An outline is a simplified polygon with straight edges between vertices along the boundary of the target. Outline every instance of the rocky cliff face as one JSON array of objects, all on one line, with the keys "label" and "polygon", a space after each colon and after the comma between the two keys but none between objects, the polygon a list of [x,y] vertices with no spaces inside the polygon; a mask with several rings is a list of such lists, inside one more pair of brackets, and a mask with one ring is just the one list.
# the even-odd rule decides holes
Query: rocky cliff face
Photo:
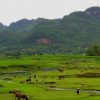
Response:
[{"label": "rocky cliff face", "polygon": [[100,7],[90,7],[92,8],[88,8],[85,12],[87,15],[92,16],[96,18],[100,18]]}]

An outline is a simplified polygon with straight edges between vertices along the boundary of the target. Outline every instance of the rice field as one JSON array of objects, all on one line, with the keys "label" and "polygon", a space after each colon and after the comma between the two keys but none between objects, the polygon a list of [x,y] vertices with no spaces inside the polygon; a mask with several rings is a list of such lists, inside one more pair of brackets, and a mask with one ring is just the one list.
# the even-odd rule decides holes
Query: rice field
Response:
[{"label": "rice field", "polygon": [[[19,89],[19,90],[27,95],[29,100],[75,100],[100,100],[100,90],[100,57],[93,57],[82,55],[34,55],[30,56],[21,56],[20,58],[10,57],[0,57],[0,100],[15,100],[15,98],[14,94],[9,94],[9,92],[10,90]],[[58,69],[59,66],[62,66],[64,71],[63,72],[59,72]],[[31,73],[31,82],[26,82],[26,80],[29,76]],[[80,88],[80,93],[81,94],[77,95],[76,90],[76,88]],[[34,77],[34,75],[38,75],[37,76],[38,81],[36,83],[36,79]],[[60,79],[59,78],[60,74],[64,76],[64,78]],[[51,85],[56,88],[50,88]],[[54,82],[54,84],[49,83],[51,82]]]}]

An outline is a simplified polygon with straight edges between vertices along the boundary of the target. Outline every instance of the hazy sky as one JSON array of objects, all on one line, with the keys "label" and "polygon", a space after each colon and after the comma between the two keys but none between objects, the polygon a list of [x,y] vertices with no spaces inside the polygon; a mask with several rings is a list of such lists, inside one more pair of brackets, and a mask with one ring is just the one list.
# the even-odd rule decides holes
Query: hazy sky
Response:
[{"label": "hazy sky", "polygon": [[75,11],[82,11],[89,7],[94,6],[99,6],[100,0],[0,0],[0,22],[2,22],[2,23],[7,25],[12,22],[19,20],[23,18],[31,19],[35,19],[39,17],[47,18],[50,19],[61,18],[65,15],[67,15],[72,12]]}]

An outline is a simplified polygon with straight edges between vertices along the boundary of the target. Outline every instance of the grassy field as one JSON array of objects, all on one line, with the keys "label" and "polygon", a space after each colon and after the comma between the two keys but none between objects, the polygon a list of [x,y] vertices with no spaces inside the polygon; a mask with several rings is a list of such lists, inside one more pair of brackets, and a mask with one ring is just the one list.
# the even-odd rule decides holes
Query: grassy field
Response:
[{"label": "grassy field", "polygon": [[[9,91],[15,89],[19,89],[28,96],[29,100],[74,100],[100,100],[100,92],[98,93],[94,91],[98,90],[99,92],[100,88],[100,57],[93,57],[81,55],[35,55],[31,56],[22,56],[18,58],[12,57],[0,57],[0,100],[15,100],[15,98],[13,94],[9,94]],[[28,83],[25,81],[29,76],[30,73],[32,76],[32,82],[28,82]],[[49,88],[52,85],[48,82],[55,82],[55,84],[51,84],[55,87],[56,87],[56,90],[53,90]],[[63,72],[59,72],[58,69],[59,66],[62,66],[64,70]],[[78,96],[75,91],[76,88],[80,88],[80,93]],[[34,75],[37,75],[38,79],[38,81],[36,84],[36,78],[35,80]],[[64,79],[59,79],[60,74],[64,76]],[[80,84],[83,83],[84,85]],[[88,89],[88,93],[87,91]]]}]

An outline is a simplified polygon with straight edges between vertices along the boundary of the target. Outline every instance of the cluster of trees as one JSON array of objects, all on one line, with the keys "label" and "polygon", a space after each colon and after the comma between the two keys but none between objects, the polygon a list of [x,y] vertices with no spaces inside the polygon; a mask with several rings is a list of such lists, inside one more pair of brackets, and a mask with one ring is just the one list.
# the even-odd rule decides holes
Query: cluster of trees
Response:
[{"label": "cluster of trees", "polygon": [[96,45],[94,46],[93,46],[87,49],[86,54],[86,55],[93,56],[100,56],[100,46]]}]

